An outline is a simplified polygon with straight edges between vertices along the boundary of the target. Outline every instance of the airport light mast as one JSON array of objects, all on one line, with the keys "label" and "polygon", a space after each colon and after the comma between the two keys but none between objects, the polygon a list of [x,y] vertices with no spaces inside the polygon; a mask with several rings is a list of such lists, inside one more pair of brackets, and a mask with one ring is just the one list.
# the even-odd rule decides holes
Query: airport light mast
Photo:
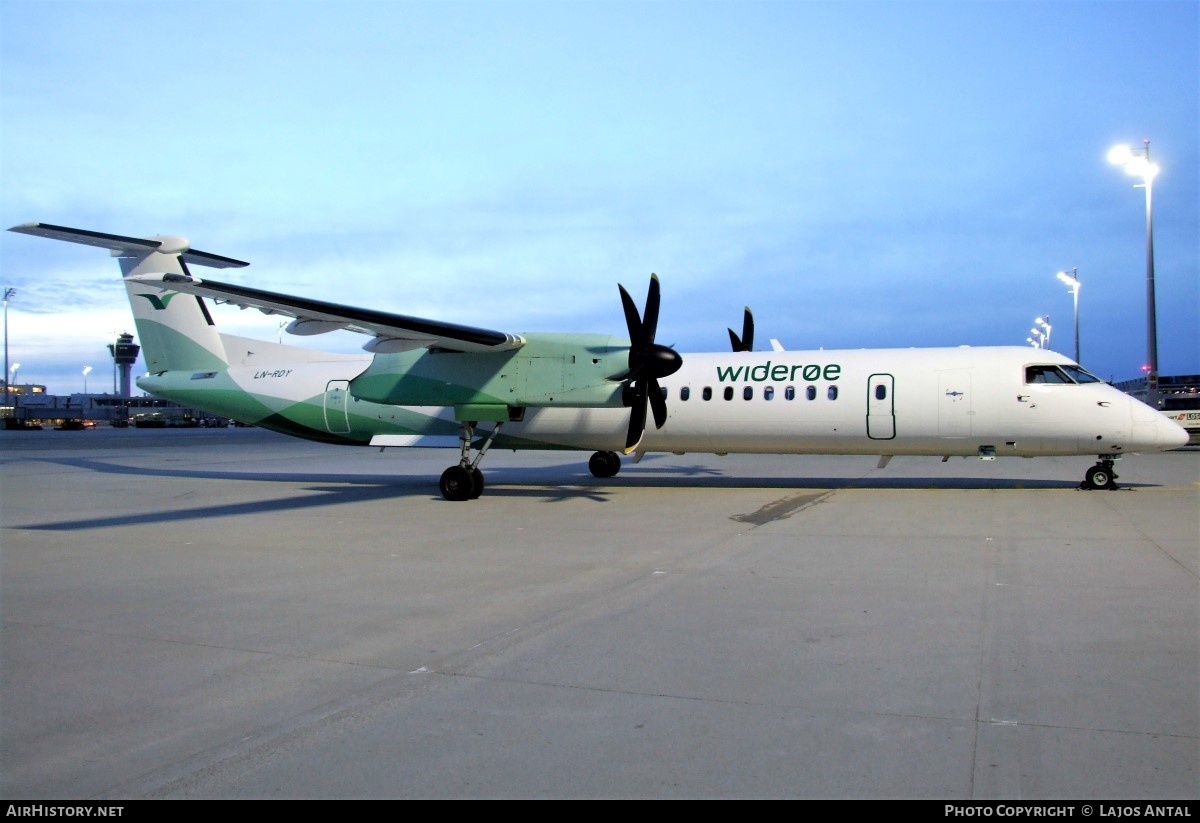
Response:
[{"label": "airport light mast", "polygon": [[5,384],[5,388],[4,405],[7,407],[10,403],[11,379],[9,365],[8,334],[8,327],[7,312],[9,300],[16,295],[16,288],[6,287],[3,292],[4,336]]},{"label": "airport light mast", "polygon": [[1049,348],[1050,339],[1052,327],[1049,322],[1049,315],[1045,315],[1044,317],[1040,316],[1034,319],[1035,325],[1043,328],[1043,348]]},{"label": "airport light mast", "polygon": [[1048,315],[1044,318],[1040,316],[1034,319],[1034,325],[1029,329],[1034,338],[1027,338],[1027,342],[1032,343],[1035,347],[1042,348],[1048,348],[1051,327],[1048,322]]},{"label": "airport light mast", "polygon": [[1069,287],[1073,296],[1074,316],[1074,336],[1075,360],[1077,364],[1082,365],[1080,358],[1079,308],[1079,296],[1080,282],[1078,278],[1077,269],[1073,267],[1069,274],[1065,271],[1059,271],[1056,275],[1058,279]]},{"label": "airport light mast", "polygon": [[1127,174],[1141,178],[1142,182],[1133,186],[1143,188],[1145,192],[1146,232],[1147,354],[1147,365],[1146,404],[1159,409],[1158,372],[1152,219],[1152,183],[1160,168],[1150,160],[1150,141],[1147,137],[1141,149],[1119,144],[1111,149],[1107,156],[1110,163],[1123,167]]}]

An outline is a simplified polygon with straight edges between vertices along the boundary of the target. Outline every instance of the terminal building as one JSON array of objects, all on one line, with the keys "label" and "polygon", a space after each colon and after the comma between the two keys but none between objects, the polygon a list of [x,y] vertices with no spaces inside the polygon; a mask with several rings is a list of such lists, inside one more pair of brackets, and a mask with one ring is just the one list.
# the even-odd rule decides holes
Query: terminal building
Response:
[{"label": "terminal building", "polygon": [[33,384],[16,384],[7,387],[0,381],[6,399],[0,409],[3,427],[7,429],[81,429],[104,425],[116,427],[160,428],[173,427],[225,426],[231,423],[228,419],[182,406],[177,403],[149,396],[125,397],[109,394],[91,394],[53,395],[48,393],[45,386]]},{"label": "terminal building", "polygon": [[133,397],[131,393],[131,371],[140,351],[131,334],[123,333],[108,347],[114,363],[114,394],[87,393],[66,395],[50,395],[45,386],[31,383],[9,385],[7,379],[0,379],[4,400],[0,407],[0,419],[5,429],[40,429],[49,428],[75,430],[104,425],[119,427],[188,427],[229,425],[228,419],[182,406],[176,403],[149,396]]}]

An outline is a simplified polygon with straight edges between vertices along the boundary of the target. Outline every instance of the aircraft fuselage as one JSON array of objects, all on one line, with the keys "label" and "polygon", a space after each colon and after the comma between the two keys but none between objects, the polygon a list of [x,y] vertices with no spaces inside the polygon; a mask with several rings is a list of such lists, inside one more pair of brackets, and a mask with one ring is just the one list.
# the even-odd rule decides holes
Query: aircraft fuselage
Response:
[{"label": "aircraft fuselage", "polygon": [[[668,419],[661,429],[647,428],[640,452],[780,453],[1002,456],[1109,454],[1160,449],[1175,431],[1163,415],[1103,382],[1031,383],[1029,366],[1073,365],[1062,355],[1027,347],[734,352],[684,355],[682,369],[659,382],[668,397]],[[630,411],[621,405],[619,385],[604,378],[620,365],[621,340],[598,338],[580,349],[598,355],[575,372],[585,376],[563,383],[571,369],[555,369],[556,389],[547,391],[544,374],[527,379],[540,364],[525,351],[500,359],[483,375],[479,359],[424,352],[407,355],[416,374],[405,372],[404,355],[389,355],[385,370],[370,357],[321,355],[281,346],[219,373],[148,375],[137,382],[146,391],[248,422],[319,440],[364,444],[381,435],[413,439],[387,442],[447,445],[458,437],[459,421],[476,420],[485,431],[497,422],[505,422],[495,446],[516,448],[621,449]],[[470,364],[470,376],[458,371],[457,363]],[[558,350],[547,364],[565,356]],[[409,401],[404,386],[414,387]]]}]

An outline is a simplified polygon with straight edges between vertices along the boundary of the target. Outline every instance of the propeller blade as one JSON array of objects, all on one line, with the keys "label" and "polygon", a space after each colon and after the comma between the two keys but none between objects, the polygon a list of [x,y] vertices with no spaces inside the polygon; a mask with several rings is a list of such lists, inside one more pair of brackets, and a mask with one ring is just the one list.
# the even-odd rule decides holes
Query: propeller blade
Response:
[{"label": "propeller blade", "polygon": [[642,320],[642,326],[645,345],[652,345],[655,340],[659,316],[660,300],[660,284],[656,274],[652,274],[648,290],[647,298]]},{"label": "propeller blade", "polygon": [[656,427],[661,428],[668,417],[666,402],[658,379],[675,373],[682,365],[682,358],[673,348],[655,343],[661,300],[661,289],[657,275],[652,273],[644,311],[640,314],[631,296],[623,286],[618,286],[630,339],[627,370],[608,379],[623,382],[622,403],[631,409],[630,420],[626,441],[626,454],[636,450],[641,443],[646,425],[647,405],[652,410]]},{"label": "propeller blade", "polygon": [[728,329],[733,352],[753,351],[754,323],[752,312],[749,307],[744,308],[743,329],[740,337],[732,329]]},{"label": "propeller blade", "polygon": [[656,379],[651,378],[648,384],[648,395],[649,404],[652,410],[656,428],[661,428],[667,420],[667,408],[665,399],[661,388]]},{"label": "propeller blade", "polygon": [[641,442],[645,428],[647,399],[645,384],[637,384],[631,388],[628,399],[631,410],[630,420],[625,447],[625,454],[632,453]]},{"label": "propeller blade", "polygon": [[642,329],[642,322],[636,306],[628,292],[623,285],[619,285],[623,308],[626,319],[628,332],[631,343],[631,355],[634,348],[640,347],[643,338]]}]

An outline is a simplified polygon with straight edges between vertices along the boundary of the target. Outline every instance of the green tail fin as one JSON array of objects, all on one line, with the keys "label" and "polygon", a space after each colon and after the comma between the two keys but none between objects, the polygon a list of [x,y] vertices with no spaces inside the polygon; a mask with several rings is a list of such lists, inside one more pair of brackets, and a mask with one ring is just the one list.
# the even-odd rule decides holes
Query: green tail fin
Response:
[{"label": "green tail fin", "polygon": [[152,286],[135,280],[126,280],[126,287],[148,373],[152,374],[173,371],[213,372],[227,368],[228,362],[223,343],[202,298]]}]

